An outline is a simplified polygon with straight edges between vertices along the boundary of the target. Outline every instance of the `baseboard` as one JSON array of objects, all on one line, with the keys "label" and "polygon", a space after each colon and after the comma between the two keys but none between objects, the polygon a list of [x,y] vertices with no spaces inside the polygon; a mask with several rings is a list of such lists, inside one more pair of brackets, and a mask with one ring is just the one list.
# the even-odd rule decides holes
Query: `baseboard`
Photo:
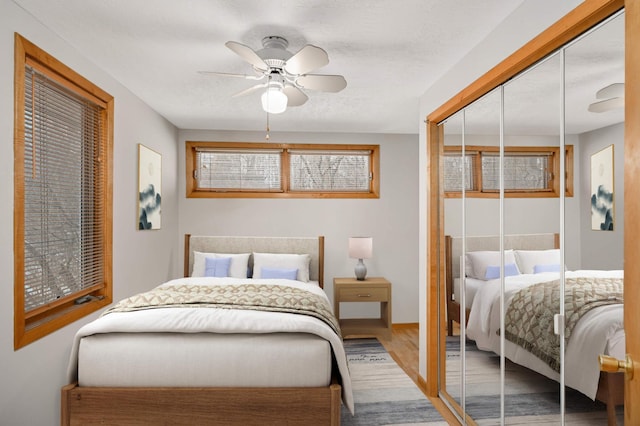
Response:
[{"label": "baseboard", "polygon": [[427,384],[425,380],[422,376],[418,375],[417,380],[417,384],[420,389],[427,395]]},{"label": "baseboard", "polygon": [[415,328],[419,327],[419,323],[392,323],[392,329],[400,329]]}]

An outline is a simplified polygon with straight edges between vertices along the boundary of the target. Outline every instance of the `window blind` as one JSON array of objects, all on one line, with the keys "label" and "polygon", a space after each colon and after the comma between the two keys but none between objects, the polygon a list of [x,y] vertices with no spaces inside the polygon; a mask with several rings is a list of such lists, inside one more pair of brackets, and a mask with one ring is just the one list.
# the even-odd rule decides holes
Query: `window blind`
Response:
[{"label": "window blind", "polygon": [[443,171],[444,177],[444,189],[446,192],[450,192],[454,191],[461,192],[463,187],[463,170],[464,172],[464,189],[468,191],[475,190],[474,178],[475,176],[473,165],[474,164],[473,160],[476,152],[470,153],[466,153],[463,159],[461,152],[445,152],[444,159],[444,167]]},{"label": "window blind", "polygon": [[352,192],[369,192],[372,178],[370,157],[371,159],[371,151],[305,150],[289,150],[290,176],[290,190],[295,191]]},{"label": "window blind", "polygon": [[101,195],[105,192],[103,170],[99,162],[104,154],[105,142],[102,132],[103,109],[52,80],[32,67],[25,67],[24,201],[24,310],[28,312],[78,292],[100,285],[104,282],[102,229],[104,205]]},{"label": "window blind", "polygon": [[201,149],[196,151],[196,179],[198,188],[203,188],[217,190],[253,190],[282,191],[281,166],[281,150],[245,150],[221,149]]},{"label": "window blind", "polygon": [[[504,186],[505,190],[545,190],[550,189],[551,176],[550,165],[551,154],[545,153],[523,153],[513,154],[505,153],[503,169],[504,173]],[[482,153],[482,175],[483,189],[496,191],[500,188],[499,183],[500,159],[498,154]]]}]

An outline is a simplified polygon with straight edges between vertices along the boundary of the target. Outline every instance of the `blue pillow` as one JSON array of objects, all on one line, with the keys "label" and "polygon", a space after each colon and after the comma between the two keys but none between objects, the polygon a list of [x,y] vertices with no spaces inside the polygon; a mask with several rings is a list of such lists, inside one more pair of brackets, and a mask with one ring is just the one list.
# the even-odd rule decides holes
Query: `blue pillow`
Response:
[{"label": "blue pillow", "polygon": [[280,279],[297,280],[297,269],[287,269],[269,268],[261,267],[261,273],[260,277],[264,279],[272,278],[273,279]]},{"label": "blue pillow", "polygon": [[229,269],[231,261],[231,257],[205,257],[205,268],[204,277],[229,277]]},{"label": "blue pillow", "polygon": [[[500,266],[487,266],[485,276],[485,280],[496,279],[500,277],[500,270],[501,270]],[[504,264],[504,273],[505,277],[510,276],[519,275],[520,273],[515,263]]]},{"label": "blue pillow", "polygon": [[533,273],[536,274],[546,272],[560,272],[560,264],[545,264],[541,265],[534,265],[533,269]]}]

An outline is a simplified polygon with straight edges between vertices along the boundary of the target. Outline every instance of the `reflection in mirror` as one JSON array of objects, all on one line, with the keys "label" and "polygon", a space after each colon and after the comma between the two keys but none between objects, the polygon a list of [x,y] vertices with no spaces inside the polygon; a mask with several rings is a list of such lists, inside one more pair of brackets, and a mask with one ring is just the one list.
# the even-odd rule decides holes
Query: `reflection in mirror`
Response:
[{"label": "reflection in mirror", "polygon": [[[455,170],[462,171],[460,180],[456,182],[457,186],[451,185],[445,199],[445,234],[452,237],[447,252],[447,285],[453,293],[453,302],[449,304],[449,317],[457,318],[447,338],[447,390],[453,395],[459,395],[459,402],[470,416],[481,415],[472,408],[479,407],[494,413],[499,411],[501,398],[495,396],[500,394],[499,372],[486,369],[480,364],[485,360],[477,355],[477,348],[467,339],[466,324],[475,291],[482,281],[472,277],[467,278],[461,271],[465,269],[465,235],[483,235],[487,232],[495,232],[499,226],[498,199],[482,196],[482,182],[486,177],[480,156],[480,148],[489,146],[495,148],[500,146],[500,90],[489,93],[466,108],[465,108],[461,126],[454,127],[462,132],[454,137],[452,128],[445,144],[445,157],[450,156],[457,158],[457,168],[452,160],[448,161]],[[491,394],[494,398],[486,398]],[[460,388],[465,389],[462,394]]]},{"label": "reflection in mirror", "polygon": [[[504,85],[504,127],[505,157],[503,165],[505,193],[522,188],[538,196],[532,197],[504,198],[504,235],[562,234],[564,200],[562,191],[554,191],[554,187],[562,186],[562,182],[552,178],[559,167],[564,141],[561,137],[562,125],[562,72],[561,52],[544,59]],[[516,263],[514,275],[504,278],[503,322],[492,325],[492,329],[506,330],[501,335],[505,359],[504,391],[505,417],[507,421],[523,414],[561,415],[561,387],[559,383],[546,377],[557,375],[538,355],[545,354],[560,354],[560,339],[553,332],[553,314],[560,314],[560,293],[543,293],[548,303],[551,329],[529,317],[538,306],[529,294],[537,295],[538,283],[558,278],[534,273],[530,260],[547,250],[531,250],[528,237],[504,244],[506,249],[512,249],[512,258]],[[541,395],[547,395],[554,401],[542,409],[534,402]],[[494,332],[493,351],[500,353],[500,343]],[[535,249],[554,249],[555,238],[550,238],[548,246],[540,246]],[[576,205],[575,198],[566,198],[569,203]],[[568,231],[572,234],[578,229],[576,221],[573,229]],[[561,197],[547,196],[558,192]]]},{"label": "reflection in mirror", "polygon": [[[448,402],[452,399],[458,406],[463,407],[462,397],[464,385],[461,380],[465,375],[465,368],[460,346],[459,339],[451,336],[459,336],[460,311],[454,298],[451,283],[449,280],[444,289],[447,309],[447,335],[443,337],[446,341],[446,351],[443,359],[444,363],[439,370],[441,375],[440,382],[441,398]],[[462,189],[465,173],[462,152],[458,152],[446,152],[443,171],[443,177],[445,191]],[[461,146],[463,141],[464,111],[459,112],[440,124],[443,128],[445,146]],[[449,204],[445,205],[446,217],[445,223],[456,223],[461,224],[462,216],[462,209],[458,202],[456,205]],[[444,330],[441,326],[438,330]]]},{"label": "reflection in mirror", "polygon": [[[623,219],[624,191],[623,171],[624,155],[624,15],[622,12],[565,48],[565,106],[567,144],[571,139],[579,149],[576,162],[577,196],[575,208],[570,212],[567,198],[565,242],[566,286],[565,296],[566,318],[581,318],[576,321],[565,321],[566,339],[565,362],[566,408],[570,413],[572,401],[598,398],[603,402],[612,397],[608,417],[609,424],[622,424],[623,384],[621,374],[599,373],[597,345],[605,353],[624,360],[625,352],[623,322],[623,305],[615,298],[622,297],[622,284],[624,223]],[[581,316],[574,315],[574,307],[579,305],[571,297],[574,288],[580,288],[574,279],[578,277],[589,277],[588,285],[600,289],[606,288],[608,302],[616,303],[591,309]],[[594,275],[612,277],[612,281],[590,280]],[[600,210],[606,213],[601,216],[610,218],[606,226],[601,226],[605,221],[600,218]],[[612,154],[607,161],[601,161],[602,153]],[[598,194],[611,195],[601,199]],[[606,328],[608,333],[599,334]],[[619,405],[616,414],[615,405]]]},{"label": "reflection in mirror", "polygon": [[[518,336],[526,324],[552,326],[555,314],[569,315],[564,306],[575,304],[564,297],[564,287],[577,275],[589,270],[589,279],[602,273],[616,281],[622,270],[624,225],[622,216],[623,194],[623,137],[624,99],[619,97],[624,77],[624,15],[619,15],[574,41],[448,119],[444,124],[445,150],[444,172],[445,176],[444,229],[446,252],[446,296],[447,304],[446,369],[440,368],[443,399],[459,404],[467,415],[486,424],[517,421],[524,422],[573,420],[571,412],[596,403],[591,400],[608,398],[599,379],[597,356],[583,354],[599,345],[619,359],[624,355],[624,331],[617,329],[605,342],[585,333],[581,326],[565,322],[565,340],[551,332],[548,339],[533,333],[544,344],[536,349]],[[554,303],[544,320],[533,321],[513,313],[508,307],[522,302],[524,293],[517,293],[513,287],[542,288],[553,281],[547,298]],[[609,416],[610,425],[617,411],[594,405],[590,414],[577,420],[583,424],[601,424]],[[608,184],[605,209],[604,219],[592,220],[603,208],[604,201],[598,199],[598,185]],[[622,305],[606,305],[606,311],[622,315]],[[621,385],[609,376],[602,376],[615,392]],[[595,308],[584,316],[601,322]],[[506,250],[497,257],[480,253],[502,249]],[[612,399],[622,404],[618,393]],[[620,423],[622,410],[617,412]]]},{"label": "reflection in mirror", "polygon": [[[623,203],[623,162],[624,154],[623,135],[624,113],[624,14],[620,14],[568,47],[565,54],[566,128],[567,138],[574,138],[579,148],[581,170],[576,173],[580,180],[579,184],[582,189],[582,201],[580,207],[575,212],[583,224],[579,235],[582,249],[576,248],[578,255],[567,260],[571,264],[587,269],[622,269],[624,227],[622,211]],[[610,145],[614,146],[614,164],[615,202],[612,207],[613,231],[595,232],[591,222],[591,156]],[[595,107],[598,112],[589,111]]]},{"label": "reflection in mirror", "polygon": [[[474,419],[482,418],[486,410],[496,413],[500,412],[501,402],[501,374],[499,368],[499,357],[487,357],[474,341],[478,336],[473,327],[480,323],[472,317],[471,308],[477,302],[475,298],[483,287],[490,282],[495,282],[490,275],[489,268],[499,267],[500,263],[493,261],[484,262],[483,258],[471,257],[480,249],[472,243],[471,237],[493,235],[499,232],[501,217],[500,211],[501,203],[498,198],[487,198],[471,191],[464,198],[465,205],[464,226],[462,230],[461,251],[465,255],[459,260],[461,264],[458,270],[462,285],[461,294],[466,298],[464,303],[469,313],[464,335],[467,349],[466,362],[468,370],[474,374],[468,374],[465,380],[467,384],[467,413]],[[467,108],[465,126],[465,144],[468,153],[474,155],[478,174],[476,191],[484,192],[499,188],[499,169],[493,161],[496,157],[482,155],[482,150],[487,147],[500,150],[501,132],[502,89],[498,88],[474,103]]]}]

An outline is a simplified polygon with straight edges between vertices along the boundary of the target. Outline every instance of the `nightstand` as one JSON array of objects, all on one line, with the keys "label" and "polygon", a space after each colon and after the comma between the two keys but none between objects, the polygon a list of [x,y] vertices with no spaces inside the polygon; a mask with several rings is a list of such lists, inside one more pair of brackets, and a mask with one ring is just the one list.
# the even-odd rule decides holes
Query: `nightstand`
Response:
[{"label": "nightstand", "polygon": [[[334,278],[334,312],[340,324],[343,337],[350,335],[368,335],[381,336],[391,341],[391,322],[392,318],[391,311],[391,283],[384,278],[380,277],[371,277],[359,282],[356,278]],[[376,302],[380,303],[380,318],[364,318],[340,319],[340,304],[345,302]]]}]

